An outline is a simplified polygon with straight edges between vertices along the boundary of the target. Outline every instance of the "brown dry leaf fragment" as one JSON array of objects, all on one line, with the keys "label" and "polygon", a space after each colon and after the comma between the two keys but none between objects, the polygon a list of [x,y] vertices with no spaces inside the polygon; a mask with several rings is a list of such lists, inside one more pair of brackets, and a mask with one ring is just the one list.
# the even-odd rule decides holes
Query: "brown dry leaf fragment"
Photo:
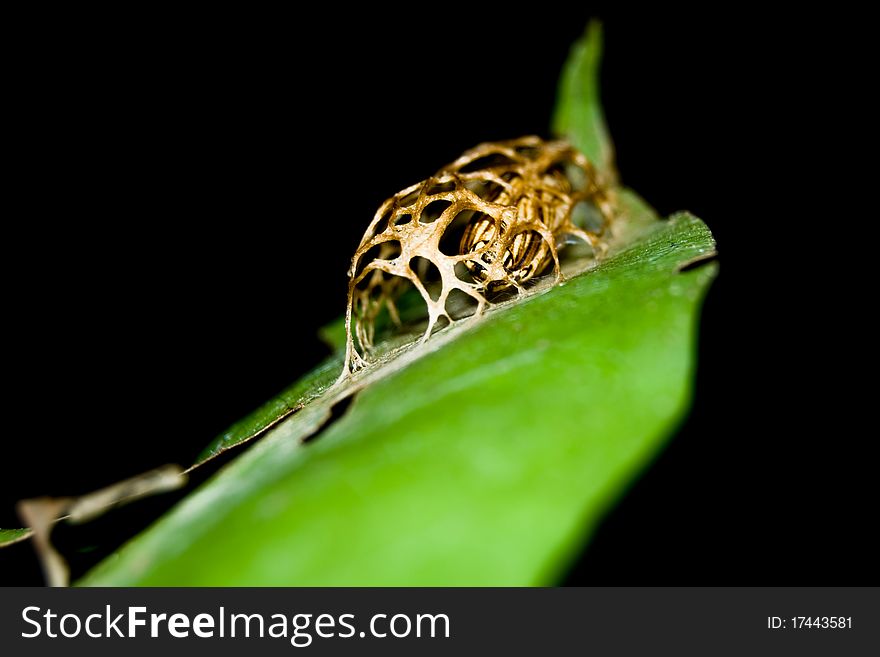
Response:
[{"label": "brown dry leaf fragment", "polygon": [[55,523],[61,520],[76,524],[86,522],[102,515],[111,509],[141,498],[177,489],[185,485],[187,477],[179,465],[166,465],[79,497],[67,497],[57,498],[43,497],[20,501],[17,506],[18,513],[23,522],[31,528],[34,546],[41,564],[47,584],[54,587],[68,586],[69,581],[69,569],[63,557],[51,544],[50,536]]},{"label": "brown dry leaf fragment", "polygon": [[33,499],[20,501],[17,506],[18,513],[23,522],[31,528],[34,547],[42,567],[47,585],[51,587],[63,587],[68,585],[69,577],[69,570],[65,560],[55,549],[50,542],[50,534],[55,521],[62,515],[70,502],[70,498],[54,498],[42,497]]},{"label": "brown dry leaf fragment", "polygon": [[177,489],[185,485],[187,478],[179,465],[166,465],[74,499],[68,508],[66,520],[72,523],[87,522],[114,508],[141,498]]}]

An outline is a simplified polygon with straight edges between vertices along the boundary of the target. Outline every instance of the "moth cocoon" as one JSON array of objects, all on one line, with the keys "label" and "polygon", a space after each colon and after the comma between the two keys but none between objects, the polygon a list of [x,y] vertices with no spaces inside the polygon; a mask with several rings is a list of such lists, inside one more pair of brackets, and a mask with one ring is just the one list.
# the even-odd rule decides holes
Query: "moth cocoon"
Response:
[{"label": "moth cocoon", "polygon": [[[416,288],[427,306],[427,325],[422,340],[427,340],[439,322],[452,323],[453,317],[448,306],[452,297],[464,295],[474,303],[473,316],[480,315],[498,292],[513,288],[522,293],[524,284],[551,267],[558,283],[562,277],[558,252],[573,240],[587,243],[598,258],[604,250],[603,238],[614,218],[613,196],[585,156],[563,141],[547,141],[531,136],[514,140],[480,144],[432,176],[395,194],[380,206],[354,254],[349,271],[346,329],[345,375],[366,365],[375,340],[376,320],[384,308],[394,323],[400,323],[396,301],[409,285]],[[572,218],[575,207],[586,202],[593,208],[593,220],[586,226],[576,225]]]}]

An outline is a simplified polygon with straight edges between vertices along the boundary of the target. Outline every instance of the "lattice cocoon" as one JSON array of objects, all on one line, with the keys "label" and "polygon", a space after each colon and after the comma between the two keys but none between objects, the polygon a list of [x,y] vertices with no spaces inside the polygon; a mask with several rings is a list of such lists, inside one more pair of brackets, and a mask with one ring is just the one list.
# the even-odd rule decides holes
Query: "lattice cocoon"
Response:
[{"label": "lattice cocoon", "polygon": [[[427,179],[401,191],[382,203],[356,250],[350,268],[346,319],[347,341],[345,373],[363,367],[373,346],[376,320],[384,306],[395,323],[400,324],[396,301],[409,284],[415,287],[427,305],[427,327],[422,339],[427,340],[439,322],[453,322],[448,306],[452,291],[458,290],[474,302],[474,315],[480,315],[499,291],[514,288],[521,293],[524,283],[552,266],[558,281],[562,279],[558,253],[570,235],[589,244],[597,257],[604,251],[603,235],[614,217],[612,196],[586,157],[562,141],[544,141],[537,137],[525,137],[516,140],[480,144]],[[572,223],[573,208],[583,201],[593,207],[598,218],[590,228]]]}]

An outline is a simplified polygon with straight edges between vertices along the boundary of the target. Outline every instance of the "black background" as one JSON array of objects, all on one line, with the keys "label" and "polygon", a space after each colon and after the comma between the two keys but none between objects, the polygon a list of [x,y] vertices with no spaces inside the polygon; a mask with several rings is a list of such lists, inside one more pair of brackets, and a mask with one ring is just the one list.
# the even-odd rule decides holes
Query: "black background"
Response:
[{"label": "black background", "polygon": [[[356,14],[332,5],[306,15],[47,16],[18,26],[23,39],[8,63],[4,217],[6,433],[0,489],[0,527],[18,526],[13,503],[24,496],[79,494],[163,463],[188,463],[217,433],[316,364],[327,352],[314,331],[344,310],[347,262],[378,203],[479,142],[547,131],[560,66],[591,15],[606,23],[601,92],[622,178],[664,214],[687,208],[705,220],[719,240],[721,272],[704,305],[694,412],[666,451],[609,516],[566,580],[570,584],[849,584],[878,582],[868,533],[874,511],[870,482],[856,472],[869,434],[852,419],[838,341],[827,328],[856,323],[836,293],[825,291],[847,273],[824,259],[840,243],[825,207],[832,196],[828,169],[834,169],[818,119],[823,92],[819,34],[793,22],[771,23],[755,16],[623,17],[589,5],[533,7],[527,14],[499,6],[483,11],[440,5],[424,16]],[[57,531],[79,572],[174,501],[168,496],[140,503],[83,529]],[[33,585],[42,581],[29,545],[0,551],[0,583]]]}]

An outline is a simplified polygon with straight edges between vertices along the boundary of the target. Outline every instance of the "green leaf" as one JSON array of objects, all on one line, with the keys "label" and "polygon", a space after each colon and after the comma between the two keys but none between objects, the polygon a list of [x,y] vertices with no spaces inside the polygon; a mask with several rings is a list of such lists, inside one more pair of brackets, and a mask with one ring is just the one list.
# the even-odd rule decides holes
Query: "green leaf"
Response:
[{"label": "green leaf", "polygon": [[16,529],[0,529],[0,548],[22,541],[30,537],[31,533],[31,530],[26,528],[20,528]]},{"label": "green leaf", "polygon": [[[553,583],[601,517],[662,446],[689,406],[699,306],[717,266],[687,267],[714,254],[714,240],[704,224],[685,212],[663,222],[634,194],[620,190],[623,209],[610,257],[594,268],[472,321],[458,324],[349,381],[332,385],[342,367],[339,353],[215,441],[204,456],[208,457],[258,435],[262,437],[153,526],[92,571],[82,585],[520,585]],[[598,26],[592,25],[565,68],[554,126],[610,173],[611,151],[598,103],[596,74],[600,50]],[[356,392],[349,410],[328,424],[333,407]],[[341,345],[340,322],[321,331],[330,344]],[[303,441],[323,428],[317,440]]]},{"label": "green leaf", "polygon": [[590,159],[607,180],[616,181],[614,165],[614,151],[605,122],[599,96],[599,71],[602,47],[602,32],[600,23],[592,21],[583,37],[572,46],[571,53],[560,78],[557,103],[552,122],[553,131],[557,136],[566,138]]},{"label": "green leaf", "polygon": [[683,213],[663,223],[594,270],[486,318],[447,343],[363,390],[347,413],[312,443],[300,444],[301,426],[311,424],[310,405],[278,426],[162,520],[85,578],[84,585],[523,585],[552,583],[566,560],[632,477],[657,451],[688,405],[697,311],[715,265],[680,273],[682,266],[711,254],[715,245],[704,223]]}]

